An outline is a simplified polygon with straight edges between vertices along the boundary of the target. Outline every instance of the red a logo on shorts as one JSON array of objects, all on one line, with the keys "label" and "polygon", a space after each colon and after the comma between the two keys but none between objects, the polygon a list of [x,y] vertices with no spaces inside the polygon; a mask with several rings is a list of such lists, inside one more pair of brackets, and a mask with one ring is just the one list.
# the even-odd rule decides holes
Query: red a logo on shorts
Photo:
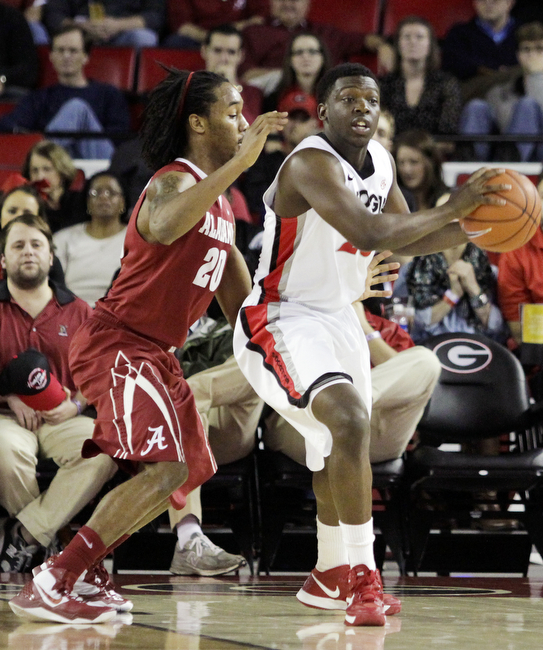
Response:
[{"label": "red a logo on shorts", "polygon": [[148,454],[154,445],[157,445],[158,449],[162,450],[167,448],[167,444],[165,443],[165,439],[163,435],[163,425],[155,428],[151,427],[147,427],[149,431],[153,432],[152,437],[146,441],[148,445],[147,449],[139,454],[143,456]]}]

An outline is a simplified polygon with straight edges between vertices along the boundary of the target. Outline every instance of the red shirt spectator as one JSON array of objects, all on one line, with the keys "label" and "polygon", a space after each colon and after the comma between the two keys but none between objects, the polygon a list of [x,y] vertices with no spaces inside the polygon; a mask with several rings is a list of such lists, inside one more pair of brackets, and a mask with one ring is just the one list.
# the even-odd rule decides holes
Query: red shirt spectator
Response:
[{"label": "red shirt spectator", "polygon": [[262,22],[268,11],[268,0],[171,0],[168,4],[168,14],[167,18],[169,34],[163,41],[164,47],[173,47],[181,49],[196,49],[205,41],[208,30],[227,24],[230,24],[241,31],[249,25]]},{"label": "red shirt spectator", "polygon": [[54,296],[37,317],[33,318],[13,300],[7,286],[7,281],[3,280],[0,284],[0,333],[2,340],[0,351],[0,368],[4,367],[14,356],[30,347],[40,350],[48,359],[52,373],[62,385],[68,387],[74,395],[77,391],[68,364],[68,349],[73,336],[78,328],[92,313],[91,308],[82,300],[76,297],[70,292],[54,284],[53,288]]},{"label": "red shirt spectator", "polygon": [[370,326],[375,330],[380,332],[384,341],[397,352],[400,352],[415,346],[415,344],[409,334],[396,323],[382,317],[373,314],[365,308],[365,316]]},{"label": "red shirt spectator", "polygon": [[517,342],[521,343],[520,328],[520,304],[530,304],[543,303],[543,232],[539,228],[533,238],[521,248],[500,255],[498,279],[498,295],[499,305],[504,317],[508,321],[513,335]]},{"label": "red shirt spectator", "polygon": [[168,15],[167,19],[169,31],[173,33],[177,31],[181,25],[188,23],[198,26],[207,30],[228,23],[235,24],[257,16],[266,16],[268,12],[268,0],[185,0],[181,1],[175,0],[168,3]]}]

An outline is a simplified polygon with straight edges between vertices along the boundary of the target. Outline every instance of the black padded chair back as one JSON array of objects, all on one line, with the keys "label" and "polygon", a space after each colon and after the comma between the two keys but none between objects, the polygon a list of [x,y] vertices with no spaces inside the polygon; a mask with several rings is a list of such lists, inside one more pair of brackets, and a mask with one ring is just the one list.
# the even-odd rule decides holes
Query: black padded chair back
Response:
[{"label": "black padded chair back", "polygon": [[442,366],[441,376],[418,428],[422,440],[435,443],[456,442],[493,437],[518,429],[522,424],[524,416],[529,407],[525,377],[520,362],[508,349],[496,342],[481,335],[460,333],[456,334],[449,333],[436,336],[421,343],[436,353]]}]

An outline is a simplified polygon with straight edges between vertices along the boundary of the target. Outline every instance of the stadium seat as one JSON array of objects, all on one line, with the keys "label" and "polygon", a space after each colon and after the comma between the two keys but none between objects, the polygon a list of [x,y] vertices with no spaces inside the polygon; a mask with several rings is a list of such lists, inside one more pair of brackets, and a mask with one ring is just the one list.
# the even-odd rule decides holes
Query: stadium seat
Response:
[{"label": "stadium seat", "polygon": [[473,4],[472,0],[455,0],[455,2],[442,3],[430,2],[426,0],[386,0],[383,19],[383,34],[388,37],[395,33],[398,23],[407,16],[418,16],[427,19],[433,26],[438,39],[442,39],[454,23],[469,21],[474,15]]},{"label": "stadium seat", "polygon": [[166,73],[159,63],[179,69],[198,70],[205,68],[204,62],[200,55],[199,51],[191,50],[184,50],[164,48],[146,48],[141,50],[139,65],[139,70],[136,85],[136,93],[141,95],[150,92],[166,75]]},{"label": "stadium seat", "polygon": [[[406,471],[411,487],[411,567],[416,574],[421,567],[431,530],[440,530],[443,535],[453,526],[458,534],[463,530],[474,531],[485,519],[514,520],[523,526],[524,534],[537,548],[539,552],[543,552],[543,430],[543,403],[531,404],[528,395],[526,378],[520,361],[504,346],[480,334],[446,333],[421,342],[438,356],[442,367],[441,376],[418,427],[419,444],[408,458]],[[444,554],[439,558],[439,572],[482,570],[483,558],[473,564],[474,553],[468,552],[464,557]],[[493,438],[500,442],[500,453],[496,455],[483,454],[474,443]],[[494,559],[493,571],[506,572],[505,553]],[[521,570],[526,574],[528,567],[528,551]],[[451,445],[459,447],[462,451],[452,451]],[[491,502],[492,494],[497,494],[496,500]]]},{"label": "stadium seat", "polygon": [[18,102],[12,101],[4,101],[0,102],[0,117],[1,117],[13,111],[17,103]]},{"label": "stadium seat", "polygon": [[340,29],[345,31],[366,33],[370,32],[377,33],[379,30],[381,6],[380,0],[368,0],[363,3],[358,0],[340,0],[337,2],[312,2],[309,14],[309,20],[320,23],[330,24]]},{"label": "stadium seat", "polygon": [[374,74],[378,75],[378,62],[377,55],[373,53],[365,53],[367,54],[354,55],[350,57],[349,61],[355,63],[360,63],[370,69]]},{"label": "stadium seat", "polygon": [[46,45],[37,46],[39,61],[39,66],[40,68],[38,82],[38,87],[41,88],[51,85],[57,82],[57,77],[51,63],[49,58],[50,48]]},{"label": "stadium seat", "polygon": [[[88,64],[85,68],[85,73],[89,79],[110,84],[125,92],[133,91],[135,76],[137,54],[136,50],[130,47],[96,47],[91,50]],[[39,46],[38,50],[40,65],[39,87],[43,87],[57,83],[57,77],[49,58],[49,46]]]},{"label": "stadium seat", "polygon": [[29,149],[35,144],[45,137],[40,133],[26,133],[22,134],[2,133],[0,136],[0,170],[9,170],[11,174],[14,171],[20,171]]},{"label": "stadium seat", "polygon": [[88,77],[95,80],[111,84],[123,91],[131,92],[134,86],[137,54],[136,50],[130,47],[96,47],[91,52],[89,63],[87,65],[85,71]]}]

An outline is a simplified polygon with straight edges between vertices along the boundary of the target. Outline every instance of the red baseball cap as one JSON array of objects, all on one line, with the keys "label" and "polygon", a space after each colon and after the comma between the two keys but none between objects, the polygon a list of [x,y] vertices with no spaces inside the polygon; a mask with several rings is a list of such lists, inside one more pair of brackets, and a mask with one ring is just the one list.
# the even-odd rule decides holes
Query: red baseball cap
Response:
[{"label": "red baseball cap", "polygon": [[51,373],[47,358],[40,352],[32,347],[14,357],[2,371],[0,375],[0,394],[16,394],[27,406],[39,411],[47,411],[53,409],[66,399],[67,395],[57,378]]},{"label": "red baseball cap", "polygon": [[317,118],[317,102],[314,96],[298,90],[294,90],[285,94],[280,100],[278,104],[278,111],[282,112],[286,112],[290,114],[299,111],[306,113],[310,117]]}]

